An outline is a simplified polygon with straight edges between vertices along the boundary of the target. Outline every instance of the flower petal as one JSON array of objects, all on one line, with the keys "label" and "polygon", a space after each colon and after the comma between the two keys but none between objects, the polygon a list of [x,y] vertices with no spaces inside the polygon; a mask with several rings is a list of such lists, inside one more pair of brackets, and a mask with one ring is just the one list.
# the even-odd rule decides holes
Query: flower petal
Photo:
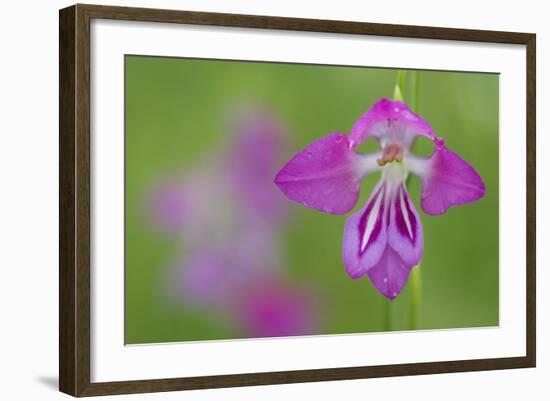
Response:
[{"label": "flower petal", "polygon": [[332,214],[345,214],[353,208],[358,199],[360,186],[359,181],[365,171],[361,172],[362,156],[356,154],[349,146],[348,136],[342,133],[332,133],[310,144],[302,151],[293,157],[281,170],[275,178],[275,182],[284,194],[291,200],[320,211]]},{"label": "flower petal", "polygon": [[423,247],[423,232],[421,222],[413,203],[408,194],[404,184],[399,184],[393,191],[390,203],[390,215],[388,231],[388,243],[399,255],[406,264],[413,266],[418,264],[422,255]]},{"label": "flower petal", "polygon": [[411,146],[416,136],[422,135],[432,139],[435,138],[434,130],[428,122],[417,115],[403,102],[383,98],[372,105],[372,107],[357,120],[353,126],[351,131],[350,140],[352,147],[356,147],[367,139],[371,137],[375,138],[384,144],[390,142],[399,144],[407,148]]},{"label": "flower petal", "polygon": [[449,207],[473,202],[484,196],[485,192],[485,186],[483,181],[479,174],[471,165],[456,154],[448,149],[442,139],[436,139],[434,153],[428,161],[429,162],[423,172],[419,174],[422,180],[421,206],[424,212],[433,215],[438,215],[446,212]]},{"label": "flower petal", "polygon": [[378,262],[387,244],[387,211],[388,205],[386,193],[386,183],[380,182],[363,208],[349,217],[345,224],[343,240],[343,259],[348,275],[352,278],[359,278],[366,274],[369,269]]},{"label": "flower petal", "polygon": [[372,267],[368,272],[368,276],[373,284],[377,289],[381,293],[386,297],[391,300],[395,299],[399,295],[407,280],[410,272],[413,266],[405,262],[396,251],[389,246],[387,246],[384,251],[377,264]]}]

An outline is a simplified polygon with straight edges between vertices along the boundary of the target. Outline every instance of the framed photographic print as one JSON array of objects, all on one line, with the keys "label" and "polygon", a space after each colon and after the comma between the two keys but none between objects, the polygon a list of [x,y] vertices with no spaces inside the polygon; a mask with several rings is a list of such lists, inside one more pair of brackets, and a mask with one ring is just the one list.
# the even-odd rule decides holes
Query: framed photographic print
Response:
[{"label": "framed photographic print", "polygon": [[85,396],[531,367],[535,366],[535,34],[85,5],[76,5],[60,11],[60,391],[76,396]]}]

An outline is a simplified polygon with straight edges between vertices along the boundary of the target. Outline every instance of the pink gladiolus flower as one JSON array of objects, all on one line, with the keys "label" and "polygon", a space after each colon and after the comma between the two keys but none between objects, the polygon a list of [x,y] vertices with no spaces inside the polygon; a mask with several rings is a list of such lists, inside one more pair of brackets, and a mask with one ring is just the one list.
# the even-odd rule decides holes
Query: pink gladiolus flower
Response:
[{"label": "pink gladiolus flower", "polygon": [[[410,172],[420,177],[422,185],[420,206],[424,212],[431,215],[444,214],[449,207],[473,202],[484,196],[485,186],[480,176],[471,165],[446,147],[443,139],[436,136],[430,124],[416,114],[404,103],[383,98],[373,104],[371,108],[356,121],[349,135],[339,132],[329,134],[312,143],[296,155],[280,170],[275,179],[275,183],[288,198],[305,206],[330,214],[344,214],[352,210],[358,200],[361,180],[368,174],[380,172],[382,177],[364,206],[349,217],[345,225],[343,240],[343,259],[348,275],[355,279],[367,275],[375,286],[383,295],[392,300],[401,292],[413,267],[419,263],[423,250],[423,236],[422,223],[406,189],[406,178]],[[428,159],[411,154],[411,148],[417,136],[425,136],[434,142],[434,152]],[[375,138],[382,149],[375,154],[359,154],[355,148],[369,138]]]}]

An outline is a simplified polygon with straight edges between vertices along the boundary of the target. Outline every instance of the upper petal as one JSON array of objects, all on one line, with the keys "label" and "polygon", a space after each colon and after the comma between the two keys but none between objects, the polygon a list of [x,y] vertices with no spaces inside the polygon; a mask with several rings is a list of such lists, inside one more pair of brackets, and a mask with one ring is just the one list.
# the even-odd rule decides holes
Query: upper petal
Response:
[{"label": "upper petal", "polygon": [[484,196],[485,192],[485,186],[483,180],[475,169],[467,162],[446,147],[443,140],[437,139],[435,142],[435,151],[422,170],[418,172],[422,180],[421,208],[428,214],[435,215],[445,213],[448,208],[454,205],[460,205],[473,202]]},{"label": "upper petal", "polygon": [[[350,146],[348,136],[342,133],[332,133],[308,145],[305,149],[294,156],[279,172],[275,178],[275,182],[281,190],[288,198],[305,206],[313,208],[323,212],[334,214],[344,214],[350,211],[358,200],[361,177],[368,172],[369,166],[365,167],[364,158],[353,151]],[[376,164],[373,158],[373,169]]]},{"label": "upper petal", "polygon": [[378,291],[391,300],[395,299],[400,293],[405,285],[412,267],[415,266],[404,261],[397,252],[389,246],[385,248],[385,249],[383,254],[376,265],[375,265],[368,271],[368,275],[371,281]]},{"label": "upper petal", "polygon": [[350,141],[353,147],[356,147],[367,139],[371,137],[375,138],[383,143],[391,142],[395,142],[407,148],[411,146],[415,137],[421,135],[431,138],[435,138],[434,130],[428,122],[420,117],[411,110],[404,102],[382,98],[373,104],[371,108],[356,121],[351,130]]},{"label": "upper petal", "polygon": [[386,183],[380,182],[363,208],[349,217],[345,224],[343,240],[343,259],[348,275],[352,278],[359,278],[366,274],[369,269],[377,263],[382,255],[387,243],[387,210],[388,206],[386,190]]},{"label": "upper petal", "polygon": [[423,250],[423,233],[422,224],[413,203],[408,194],[404,184],[399,184],[392,193],[392,198],[390,202],[390,215],[388,231],[388,242],[392,249],[397,252],[403,261],[411,267],[419,263]]}]

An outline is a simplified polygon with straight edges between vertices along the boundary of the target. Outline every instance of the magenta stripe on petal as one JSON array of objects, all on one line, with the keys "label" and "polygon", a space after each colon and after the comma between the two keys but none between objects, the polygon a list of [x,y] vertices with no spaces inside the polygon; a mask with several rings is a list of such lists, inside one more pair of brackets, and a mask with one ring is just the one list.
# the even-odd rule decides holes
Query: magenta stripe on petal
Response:
[{"label": "magenta stripe on petal", "polygon": [[408,238],[413,245],[417,242],[418,234],[417,230],[418,222],[416,211],[413,212],[411,208],[411,200],[403,185],[401,185],[398,191],[398,195],[394,202],[394,206],[396,214],[396,220],[400,232],[403,236]]},{"label": "magenta stripe on petal", "polygon": [[406,190],[404,184],[400,184],[393,192],[393,197],[391,202],[392,206],[390,213],[388,232],[388,244],[407,264],[416,265],[419,261],[422,255],[423,249],[423,239],[422,224],[415,208]]},{"label": "magenta stripe on petal", "polygon": [[422,183],[421,206],[424,212],[433,215],[437,215],[445,213],[449,207],[470,203],[476,201],[485,195],[485,186],[483,180],[475,169],[467,162],[446,147],[443,140],[437,139],[435,142],[436,147],[434,153],[430,159],[430,164],[427,172],[422,178]]},{"label": "magenta stripe on petal", "polygon": [[[416,240],[415,230],[416,228],[416,219],[411,214],[408,205],[406,205],[404,211],[402,205],[402,201],[403,191],[400,186],[392,203],[392,206],[395,212],[395,221],[400,234],[408,240],[414,244]],[[408,225],[405,219],[407,217]]]},{"label": "magenta stripe on petal", "polygon": [[[373,198],[368,202],[367,207],[361,216],[358,227],[360,241],[359,256],[360,256],[368,249],[370,245],[374,243],[380,234],[384,218],[385,204],[385,187],[383,184],[376,192]],[[369,218],[372,211],[378,200],[379,204],[379,210],[376,215],[374,224],[370,232],[367,232]],[[367,236],[368,234],[368,238],[364,238]]]},{"label": "magenta stripe on petal", "polygon": [[385,195],[386,187],[384,184],[379,184],[378,188],[374,191],[369,199],[363,208],[349,217],[345,223],[343,241],[343,259],[348,275],[352,278],[359,278],[366,274],[369,269],[378,262],[387,244],[387,203]]},{"label": "magenta stripe on petal", "polygon": [[275,183],[288,198],[305,206],[330,214],[344,214],[350,211],[355,205],[359,196],[359,181],[361,177],[357,167],[360,158],[350,147],[347,135],[340,133],[332,133],[310,144],[302,151],[297,154],[280,170],[275,179]]}]

